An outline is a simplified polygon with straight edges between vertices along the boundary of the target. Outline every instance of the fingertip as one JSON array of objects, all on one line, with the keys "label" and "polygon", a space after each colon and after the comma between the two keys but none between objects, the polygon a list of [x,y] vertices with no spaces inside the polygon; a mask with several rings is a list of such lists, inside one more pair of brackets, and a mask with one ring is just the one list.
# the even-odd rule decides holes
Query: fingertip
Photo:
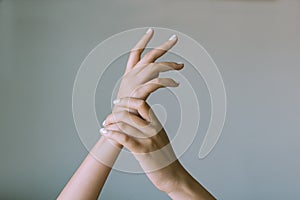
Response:
[{"label": "fingertip", "polygon": [[121,100],[119,99],[115,99],[114,101],[113,99],[113,104],[116,104],[120,103]]},{"label": "fingertip", "polygon": [[171,78],[170,82],[163,86],[166,87],[178,87],[180,84],[180,82],[176,81],[172,79]]},{"label": "fingertip", "polygon": [[154,32],[154,29],[151,27],[150,26],[146,32],[146,34],[149,34]]},{"label": "fingertip", "polygon": [[185,63],[181,62],[176,63],[181,66],[184,66],[184,64]]},{"label": "fingertip", "polygon": [[178,70],[180,70],[184,67],[184,63],[182,62],[178,62],[177,65],[179,66]]},{"label": "fingertip", "polygon": [[180,84],[180,82],[175,80],[174,79],[174,83],[173,87],[178,87]]},{"label": "fingertip", "polygon": [[172,34],[174,35],[170,36],[169,41],[176,41],[178,38],[176,34]]},{"label": "fingertip", "polygon": [[100,131],[101,134],[105,136],[106,136],[110,133],[109,132],[107,129],[103,128],[101,128]]}]

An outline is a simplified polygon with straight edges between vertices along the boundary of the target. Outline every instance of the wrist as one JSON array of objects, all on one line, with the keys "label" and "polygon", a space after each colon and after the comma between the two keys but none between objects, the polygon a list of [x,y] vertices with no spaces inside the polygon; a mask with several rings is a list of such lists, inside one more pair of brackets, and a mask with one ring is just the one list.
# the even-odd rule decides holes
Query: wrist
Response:
[{"label": "wrist", "polygon": [[112,167],[122,148],[122,147],[120,144],[116,143],[115,142],[104,137],[101,137],[90,151],[90,155],[103,164],[108,166],[111,167]]}]

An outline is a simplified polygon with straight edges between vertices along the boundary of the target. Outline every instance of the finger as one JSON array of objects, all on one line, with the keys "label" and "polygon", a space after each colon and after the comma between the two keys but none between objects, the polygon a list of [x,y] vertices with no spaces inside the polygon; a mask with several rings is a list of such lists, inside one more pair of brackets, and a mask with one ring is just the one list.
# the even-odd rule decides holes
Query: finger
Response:
[{"label": "finger", "polygon": [[117,131],[122,132],[133,137],[138,138],[146,138],[146,137],[141,131],[134,127],[124,122],[118,122],[116,123],[110,124],[106,126],[105,125],[105,129],[113,131]]},{"label": "finger", "polygon": [[[157,62],[156,64],[155,62],[152,70],[157,70],[155,71],[163,72],[171,70],[180,70],[184,67],[184,63],[178,62],[179,63],[173,62]],[[145,69],[147,69],[146,67]]]},{"label": "finger", "polygon": [[156,78],[158,77],[160,72],[164,72],[172,70],[181,70],[184,66],[184,64],[183,63],[169,62],[159,62],[155,63],[148,65],[141,70],[138,75],[141,77],[143,77],[144,81],[148,81],[154,78]]},{"label": "finger", "polygon": [[117,99],[114,101],[112,102],[116,105],[123,107],[128,108],[132,110],[136,110],[139,115],[143,118],[149,122],[151,122],[154,116],[154,113],[150,107],[145,100],[136,98],[126,97],[125,98]]},{"label": "finger", "polygon": [[114,141],[122,145],[128,149],[133,152],[135,152],[135,149],[138,147],[139,143],[132,137],[122,132],[110,130],[108,130],[104,128],[102,128],[101,130],[100,128],[100,133],[105,137]]},{"label": "finger", "polygon": [[119,122],[124,122],[132,126],[137,128],[137,129],[141,130],[149,124],[150,123],[146,121],[136,115],[124,110],[123,111],[117,112],[115,112],[107,116],[107,117],[103,123],[104,126],[108,126],[107,125]]},{"label": "finger", "polygon": [[152,79],[152,80],[145,83],[135,90],[131,96],[137,98],[145,99],[153,92],[160,88],[169,87],[176,87],[180,84],[179,83],[170,78],[154,78],[156,79]]},{"label": "finger", "polygon": [[126,72],[127,71],[131,69],[137,64],[140,59],[140,57],[146,46],[151,39],[154,33],[154,30],[151,28],[148,29],[148,30],[141,39],[135,46],[131,51],[130,55],[129,56],[126,68]]},{"label": "finger", "polygon": [[177,36],[176,35],[172,35],[167,42],[166,42],[154,49],[147,53],[138,63],[139,64],[144,64],[151,63],[155,62],[155,60],[163,55],[170,49],[175,45],[178,40]]}]

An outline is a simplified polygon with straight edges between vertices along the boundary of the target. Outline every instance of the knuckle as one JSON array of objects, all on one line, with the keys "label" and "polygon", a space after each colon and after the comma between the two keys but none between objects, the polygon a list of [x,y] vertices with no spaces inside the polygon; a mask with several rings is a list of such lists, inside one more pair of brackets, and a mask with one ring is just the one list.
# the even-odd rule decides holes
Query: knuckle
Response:
[{"label": "knuckle", "polygon": [[105,121],[107,122],[111,122],[113,118],[113,116],[114,115],[110,114],[106,117]]},{"label": "knuckle", "polygon": [[152,83],[157,84],[159,84],[161,82],[161,78],[156,78],[152,80]]},{"label": "knuckle", "polygon": [[128,135],[124,134],[123,133],[121,139],[123,143],[129,143],[130,141],[130,137]]},{"label": "knuckle", "polygon": [[145,142],[145,146],[144,144],[145,148],[144,151],[147,152],[151,152],[157,150],[159,146],[155,140],[151,138],[147,139]]},{"label": "knuckle", "polygon": [[118,129],[115,124],[110,124],[106,126],[106,129],[113,131],[119,130]]},{"label": "knuckle", "polygon": [[117,125],[119,130],[124,131],[125,128],[125,124],[123,122],[119,122]]},{"label": "knuckle", "polygon": [[158,84],[163,85],[164,83],[167,79],[168,78],[158,78],[157,81]]},{"label": "knuckle", "polygon": [[143,51],[141,50],[143,49],[139,48],[134,47],[136,48],[131,49],[130,53],[132,54],[130,55],[134,55],[139,54]]},{"label": "knuckle", "polygon": [[142,109],[145,108],[146,104],[147,103],[143,100],[139,100],[138,104],[138,108]]},{"label": "knuckle", "polygon": [[148,130],[148,134],[149,132],[150,136],[153,136],[157,134],[158,132],[158,131],[155,127],[150,125]]},{"label": "knuckle", "polygon": [[154,53],[150,52],[148,53],[142,58],[147,60],[152,58],[154,56],[152,54]]},{"label": "knuckle", "polygon": [[123,119],[127,117],[128,117],[128,112],[126,111],[121,111],[119,115],[120,118]]},{"label": "knuckle", "polygon": [[152,142],[151,140],[147,138],[148,139],[144,139],[143,144],[141,147],[142,152],[145,152],[146,153],[151,151],[150,146],[151,148]]},{"label": "knuckle", "polygon": [[141,147],[140,146],[138,142],[132,139],[128,141],[128,145],[130,149],[133,149]]},{"label": "knuckle", "polygon": [[152,67],[151,65],[151,70],[154,72],[159,71],[160,67],[161,69],[162,64],[158,63],[153,63]]}]

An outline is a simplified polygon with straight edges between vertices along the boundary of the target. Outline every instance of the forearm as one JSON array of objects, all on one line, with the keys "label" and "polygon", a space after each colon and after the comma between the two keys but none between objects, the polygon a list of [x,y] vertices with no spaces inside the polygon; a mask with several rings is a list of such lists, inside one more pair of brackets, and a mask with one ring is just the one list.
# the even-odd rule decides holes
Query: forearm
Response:
[{"label": "forearm", "polygon": [[178,180],[172,189],[166,193],[170,196],[169,197],[175,200],[187,199],[188,200],[214,200],[215,198],[199,183],[181,166],[179,170]]},{"label": "forearm", "polygon": [[74,174],[58,197],[58,199],[92,199],[97,199],[106,180],[111,170],[111,167],[115,161],[120,151],[120,148],[116,147],[109,141],[102,136],[99,140]]}]

